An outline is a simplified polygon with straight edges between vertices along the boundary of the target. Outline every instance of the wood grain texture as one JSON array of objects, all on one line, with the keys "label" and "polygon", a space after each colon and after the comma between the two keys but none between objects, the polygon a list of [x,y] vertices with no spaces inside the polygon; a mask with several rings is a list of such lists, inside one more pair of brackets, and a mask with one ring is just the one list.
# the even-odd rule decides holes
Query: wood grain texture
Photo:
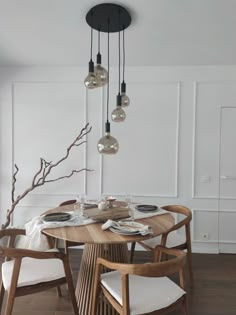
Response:
[{"label": "wood grain texture", "polygon": [[[152,237],[160,235],[166,232],[172,228],[174,224],[174,217],[170,214],[161,214],[163,215],[158,215],[148,218],[136,220],[135,221],[143,224],[151,226],[153,230],[153,234],[144,236],[140,235],[131,236],[121,235],[116,234],[108,230],[104,231],[101,228],[103,222],[99,222],[87,225],[81,226],[60,227],[56,228],[48,228],[43,230],[44,234],[60,239],[69,241],[85,243],[93,243],[102,244],[106,243],[110,244],[121,243],[125,243],[144,240]],[[72,210],[72,205],[68,205],[66,206],[58,207],[46,212],[47,213],[54,211],[58,212],[62,211],[63,212]]]}]

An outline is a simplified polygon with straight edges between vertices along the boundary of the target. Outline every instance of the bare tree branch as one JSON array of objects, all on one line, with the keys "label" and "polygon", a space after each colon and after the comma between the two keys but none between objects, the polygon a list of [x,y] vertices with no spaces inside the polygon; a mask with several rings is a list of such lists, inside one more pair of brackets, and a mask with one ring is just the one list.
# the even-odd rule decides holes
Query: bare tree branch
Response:
[{"label": "bare tree branch", "polygon": [[15,167],[16,170],[13,175],[12,188],[12,203],[8,210],[7,209],[6,222],[2,226],[2,230],[8,227],[10,223],[11,216],[17,204],[29,193],[36,188],[42,186],[47,183],[55,182],[65,178],[69,178],[75,174],[84,171],[92,171],[91,169],[83,168],[79,170],[72,170],[70,174],[66,175],[53,179],[47,179],[52,170],[68,158],[73,147],[77,147],[82,145],[86,143],[84,139],[91,130],[93,128],[88,126],[90,125],[87,123],[84,128],[82,128],[79,134],[73,142],[69,146],[66,151],[65,155],[56,162],[54,164],[52,161],[48,162],[44,158],[40,158],[40,166],[38,170],[33,177],[32,181],[31,186],[27,188],[24,192],[15,199],[14,195],[15,193],[16,176],[19,170],[16,164]]},{"label": "bare tree branch", "polygon": [[19,170],[18,166],[16,164],[14,165],[16,170],[15,171],[13,175],[12,188],[11,197],[12,195],[12,204],[15,200],[15,195],[14,197],[15,191],[15,186],[16,180],[16,176]]}]

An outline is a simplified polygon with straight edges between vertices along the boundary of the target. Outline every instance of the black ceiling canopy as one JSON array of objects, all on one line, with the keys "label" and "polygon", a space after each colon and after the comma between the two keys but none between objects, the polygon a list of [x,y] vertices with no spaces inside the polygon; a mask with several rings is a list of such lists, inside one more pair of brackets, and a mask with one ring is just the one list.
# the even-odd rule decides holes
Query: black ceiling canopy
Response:
[{"label": "black ceiling canopy", "polygon": [[95,6],[89,10],[86,16],[86,20],[89,26],[96,30],[103,32],[117,32],[121,31],[125,29],[130,25],[131,21],[131,17],[127,10],[123,7],[112,3],[104,3]]}]

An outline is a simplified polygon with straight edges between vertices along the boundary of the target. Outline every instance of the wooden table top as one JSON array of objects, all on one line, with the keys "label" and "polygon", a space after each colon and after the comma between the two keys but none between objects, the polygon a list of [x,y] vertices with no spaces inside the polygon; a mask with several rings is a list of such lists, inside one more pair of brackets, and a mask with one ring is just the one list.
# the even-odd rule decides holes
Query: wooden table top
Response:
[{"label": "wooden table top", "polygon": [[[147,218],[135,220],[135,221],[152,227],[153,233],[145,236],[141,235],[122,235],[114,233],[108,230],[103,231],[101,228],[103,222],[98,222],[86,225],[78,226],[72,226],[52,228],[45,228],[43,231],[44,234],[60,239],[69,241],[85,243],[109,244],[133,242],[150,238],[160,235],[165,232],[172,228],[175,222],[174,217],[170,214],[163,214]],[[71,205],[69,206],[65,206],[52,209],[45,213],[55,212],[66,211],[71,211]]]}]

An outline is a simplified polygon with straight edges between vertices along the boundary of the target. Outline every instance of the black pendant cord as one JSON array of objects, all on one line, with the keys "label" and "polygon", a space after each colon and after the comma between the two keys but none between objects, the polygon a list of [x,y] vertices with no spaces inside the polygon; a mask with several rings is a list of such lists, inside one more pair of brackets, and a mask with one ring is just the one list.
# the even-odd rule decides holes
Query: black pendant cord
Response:
[{"label": "black pendant cord", "polygon": [[110,61],[110,50],[109,46],[110,48],[109,37],[109,25],[110,23],[108,19],[108,54],[107,58],[108,62],[108,74],[107,89],[107,123],[109,123],[109,118],[108,120],[109,116],[108,118],[109,114],[109,80],[110,82],[109,77]]},{"label": "black pendant cord", "polygon": [[120,76],[121,72],[121,58],[120,54],[121,56],[120,51],[120,31],[118,37],[118,42],[119,56],[119,80],[118,85],[119,83],[119,90],[118,88],[119,94],[120,96],[120,80],[121,74]]},{"label": "black pendant cord", "polygon": [[98,32],[98,52],[100,55],[100,29]]},{"label": "black pendant cord", "polygon": [[91,26],[91,41],[90,54],[90,59],[92,62],[92,57],[93,43],[93,29]]},{"label": "black pendant cord", "polygon": [[123,81],[124,83],[125,73],[125,37],[124,32],[125,32],[123,28]]}]

